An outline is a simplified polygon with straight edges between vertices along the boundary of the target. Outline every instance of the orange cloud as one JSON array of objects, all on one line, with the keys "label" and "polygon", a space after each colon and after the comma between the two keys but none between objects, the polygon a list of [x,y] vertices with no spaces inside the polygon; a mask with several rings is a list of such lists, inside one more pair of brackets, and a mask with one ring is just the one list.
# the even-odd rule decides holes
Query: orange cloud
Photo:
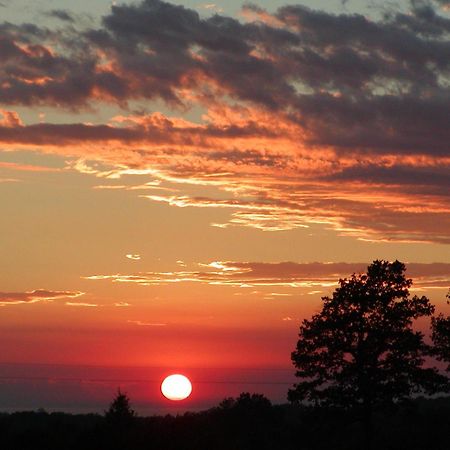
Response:
[{"label": "orange cloud", "polygon": [[11,111],[3,110],[0,109],[0,114],[3,118],[0,121],[0,126],[5,127],[15,127],[22,126],[23,122],[21,121],[20,117],[15,111]]},{"label": "orange cloud", "polygon": [[[181,207],[224,208],[230,210],[229,222],[211,224],[215,226],[246,226],[268,231],[286,230],[319,224],[362,240],[391,240],[407,242],[449,242],[448,234],[450,203],[444,187],[448,186],[447,168],[450,164],[450,159],[445,157],[380,155],[360,156],[338,154],[329,148],[308,148],[302,139],[302,131],[287,118],[275,117],[268,111],[262,112],[249,108],[233,111],[229,107],[208,112],[204,123],[198,124],[181,119],[157,115],[129,118],[103,126],[79,124],[69,125],[40,124],[13,128],[0,128],[0,141],[11,148],[35,146],[42,141],[42,150],[79,157],[68,164],[70,169],[107,180],[117,180],[132,176],[152,178],[140,184],[104,184],[94,187],[98,189],[158,190],[162,193],[144,196],[150,200]],[[210,196],[196,197],[183,195],[183,185],[204,188],[215,188],[223,192],[219,198]]]},{"label": "orange cloud", "polygon": [[85,294],[83,292],[75,291],[55,291],[40,289],[24,292],[0,292],[0,306],[14,305],[21,304],[28,304],[40,302],[45,301],[51,301],[66,298],[76,298]]},{"label": "orange cloud", "polygon": [[[216,262],[201,265],[206,269],[202,271],[145,272],[133,274],[93,275],[83,278],[91,280],[107,280],[123,283],[133,283],[145,286],[185,282],[243,287],[266,286],[280,286],[294,288],[319,287],[328,287],[336,285],[338,279],[346,277],[353,273],[362,273],[367,268],[367,264],[361,263],[298,263],[291,262],[275,263],[241,262]],[[432,287],[447,288],[450,284],[450,263],[407,263],[407,276],[413,278],[415,288]],[[272,298],[289,295],[285,293],[270,293],[266,295]],[[311,294],[319,293],[322,291],[314,290]]]},{"label": "orange cloud", "polygon": [[96,304],[83,302],[66,302],[65,304],[66,306],[77,307],[97,307],[100,305]]},{"label": "orange cloud", "polygon": [[10,162],[4,162],[0,161],[0,169],[4,169],[17,171],[34,172],[59,172],[61,169],[49,167],[33,165],[25,164],[21,164]]},{"label": "orange cloud", "polygon": [[145,322],[138,320],[129,320],[126,322],[140,326],[149,327],[163,327],[168,325],[165,323],[153,323]]}]

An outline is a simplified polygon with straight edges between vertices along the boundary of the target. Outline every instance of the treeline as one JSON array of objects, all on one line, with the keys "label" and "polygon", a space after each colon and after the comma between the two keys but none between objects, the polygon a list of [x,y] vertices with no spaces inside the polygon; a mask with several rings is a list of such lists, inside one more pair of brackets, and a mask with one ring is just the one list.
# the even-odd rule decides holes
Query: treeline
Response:
[{"label": "treeline", "polygon": [[[202,412],[173,416],[131,417],[119,419],[106,415],[73,415],[62,413],[30,412],[18,412],[10,414],[0,414],[0,447],[5,450],[187,450],[360,450],[363,438],[364,428],[356,412],[327,408],[310,408],[297,405],[273,405],[262,395],[241,394],[238,399],[227,399],[217,407]],[[373,449],[448,450],[450,439],[450,398],[430,399],[420,398],[394,409],[375,415]]]}]

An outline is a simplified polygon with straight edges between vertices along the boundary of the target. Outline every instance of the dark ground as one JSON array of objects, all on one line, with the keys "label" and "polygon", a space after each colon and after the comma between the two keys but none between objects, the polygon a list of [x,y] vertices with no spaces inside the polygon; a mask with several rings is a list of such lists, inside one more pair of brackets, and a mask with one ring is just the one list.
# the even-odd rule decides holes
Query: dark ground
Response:
[{"label": "dark ground", "polygon": [[[101,450],[105,449],[130,450],[251,450],[282,450],[286,449],[311,450],[342,450],[365,449],[362,427],[356,411],[317,410],[291,405],[272,405],[262,396],[241,395],[240,399],[228,399],[215,408],[203,412],[172,416],[137,417],[123,421],[113,421],[97,414],[73,415],[64,413],[22,412],[0,414],[0,449],[5,450]],[[374,421],[374,436],[372,449],[393,450],[407,449],[428,450],[450,450],[450,397],[437,399],[417,399],[410,404],[377,414]]]}]

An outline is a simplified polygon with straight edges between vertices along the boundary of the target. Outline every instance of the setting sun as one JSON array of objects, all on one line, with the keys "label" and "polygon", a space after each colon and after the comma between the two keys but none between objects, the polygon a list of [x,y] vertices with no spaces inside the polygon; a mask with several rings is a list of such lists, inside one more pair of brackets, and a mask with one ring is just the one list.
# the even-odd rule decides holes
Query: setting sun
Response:
[{"label": "setting sun", "polygon": [[189,379],[183,375],[178,374],[174,374],[169,376],[165,378],[161,385],[161,391],[164,396],[168,399],[174,401],[178,401],[183,400],[187,398],[191,395],[192,389],[192,385]]}]

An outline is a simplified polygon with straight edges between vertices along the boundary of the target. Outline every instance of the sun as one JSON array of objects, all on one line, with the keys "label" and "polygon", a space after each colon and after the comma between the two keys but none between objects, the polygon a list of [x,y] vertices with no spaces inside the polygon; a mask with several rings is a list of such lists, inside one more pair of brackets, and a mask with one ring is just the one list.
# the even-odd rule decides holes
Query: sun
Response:
[{"label": "sun", "polygon": [[161,391],[164,396],[168,399],[174,401],[178,401],[183,400],[187,398],[191,395],[192,389],[192,385],[190,381],[186,376],[179,374],[174,374],[165,378],[161,385]]}]

